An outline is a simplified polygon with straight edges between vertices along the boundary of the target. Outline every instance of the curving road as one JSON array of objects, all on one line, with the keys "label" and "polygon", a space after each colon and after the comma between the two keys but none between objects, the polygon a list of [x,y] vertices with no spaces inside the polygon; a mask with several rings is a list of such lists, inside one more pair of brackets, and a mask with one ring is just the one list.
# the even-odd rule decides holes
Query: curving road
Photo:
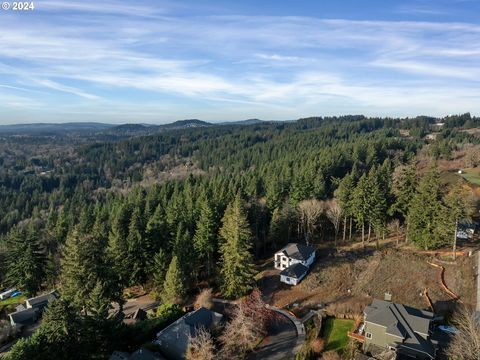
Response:
[{"label": "curving road", "polygon": [[292,351],[297,346],[297,333],[296,326],[287,317],[280,315],[276,321],[271,325],[269,327],[267,336],[256,349],[248,358],[250,360],[284,360],[293,358]]}]

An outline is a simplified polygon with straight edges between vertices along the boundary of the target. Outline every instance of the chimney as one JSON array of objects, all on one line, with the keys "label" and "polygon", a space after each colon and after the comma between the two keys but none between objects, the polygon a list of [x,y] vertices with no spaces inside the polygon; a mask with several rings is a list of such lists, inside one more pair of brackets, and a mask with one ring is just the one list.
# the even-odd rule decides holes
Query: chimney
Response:
[{"label": "chimney", "polygon": [[387,301],[391,302],[392,300],[392,294],[389,292],[385,292],[384,296],[384,300]]}]

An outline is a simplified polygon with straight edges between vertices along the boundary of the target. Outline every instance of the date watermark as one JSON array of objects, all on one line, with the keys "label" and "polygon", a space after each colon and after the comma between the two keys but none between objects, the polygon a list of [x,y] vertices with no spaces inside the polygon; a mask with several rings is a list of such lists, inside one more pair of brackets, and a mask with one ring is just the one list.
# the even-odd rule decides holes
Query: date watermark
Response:
[{"label": "date watermark", "polygon": [[15,1],[3,1],[1,4],[1,8],[0,10],[7,11],[33,11],[35,8],[34,2],[30,1],[23,1],[19,2]]}]

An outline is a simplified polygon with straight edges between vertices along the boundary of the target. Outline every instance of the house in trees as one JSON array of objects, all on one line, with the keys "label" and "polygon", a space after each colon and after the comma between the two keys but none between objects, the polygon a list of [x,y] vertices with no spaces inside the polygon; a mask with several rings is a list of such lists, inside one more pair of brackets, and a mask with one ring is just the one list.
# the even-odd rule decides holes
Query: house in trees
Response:
[{"label": "house in trees", "polygon": [[18,327],[25,326],[33,324],[40,318],[43,311],[50,301],[57,299],[57,293],[55,291],[35,297],[26,300],[24,305],[18,305],[15,312],[8,315],[12,326],[16,326]]},{"label": "house in trees", "polygon": [[287,284],[296,285],[306,276],[310,267],[313,263],[315,259],[315,248],[307,245],[296,243],[289,243],[275,254],[274,261],[274,265],[276,269],[283,270],[280,274],[280,281]]},{"label": "house in trees", "polygon": [[173,359],[184,359],[189,345],[189,339],[196,336],[197,332],[202,328],[208,330],[213,329],[219,325],[222,320],[223,315],[212,311],[202,307],[185,315],[158,333],[155,342],[160,348],[163,354],[167,357]]},{"label": "house in trees", "polygon": [[364,311],[364,323],[362,332],[364,333],[364,352],[373,352],[375,348],[389,349],[400,355],[415,359],[435,359],[438,343],[434,338],[434,322],[435,318],[433,313],[417,309],[393,302],[375,299],[370,306],[366,307]]},{"label": "house in trees", "polygon": [[165,358],[159,354],[142,347],[131,354],[126,352],[115,351],[109,358],[109,360],[165,360]]},{"label": "house in trees", "polygon": [[54,291],[35,297],[26,300],[25,303],[27,309],[33,308],[34,309],[38,309],[39,311],[43,311],[43,310],[48,304],[50,302],[57,299],[58,297],[57,293]]}]

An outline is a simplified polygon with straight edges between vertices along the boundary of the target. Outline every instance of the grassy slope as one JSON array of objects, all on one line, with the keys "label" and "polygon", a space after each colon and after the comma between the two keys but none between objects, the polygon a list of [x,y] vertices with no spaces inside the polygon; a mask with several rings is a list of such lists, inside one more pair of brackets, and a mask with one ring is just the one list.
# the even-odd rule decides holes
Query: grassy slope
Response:
[{"label": "grassy slope", "polygon": [[21,296],[17,296],[12,298],[10,298],[0,301],[0,312],[4,311],[2,310],[8,307],[9,309],[14,310],[15,306],[16,306],[22,303],[26,300],[26,296],[22,295]]},{"label": "grassy slope", "polygon": [[354,320],[343,319],[327,318],[324,323],[323,334],[326,342],[326,346],[325,350],[328,351],[332,350],[341,351],[347,346],[349,339],[347,335],[347,332],[352,330],[354,325]]},{"label": "grassy slope", "polygon": [[476,168],[472,168],[474,169],[465,169],[463,174],[460,175],[469,182],[473,184],[478,185],[480,186],[480,169]]}]

